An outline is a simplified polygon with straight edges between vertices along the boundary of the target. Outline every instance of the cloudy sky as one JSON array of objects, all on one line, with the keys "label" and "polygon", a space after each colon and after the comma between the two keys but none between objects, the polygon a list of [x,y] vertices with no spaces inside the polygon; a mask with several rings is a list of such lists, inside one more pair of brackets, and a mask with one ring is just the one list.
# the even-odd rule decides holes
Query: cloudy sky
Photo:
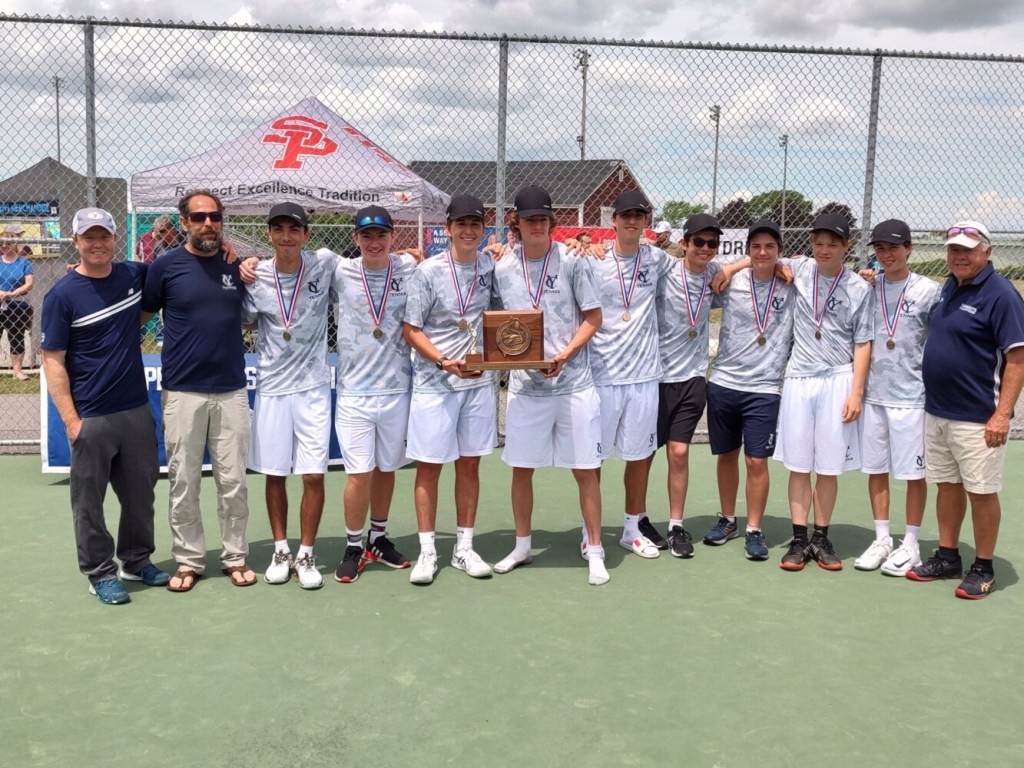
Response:
[{"label": "cloudy sky", "polygon": [[543,0],[486,0],[394,2],[383,0],[359,0],[303,5],[287,0],[252,2],[226,0],[212,5],[205,0],[180,0],[172,5],[141,0],[5,0],[4,9],[7,13],[180,20],[427,31],[542,34],[556,36],[625,38],[671,41],[699,41],[752,44],[784,44],[1021,55],[1024,51],[1024,3],[1014,0],[797,0],[635,0],[629,3],[613,3],[602,0],[582,0],[554,3]]},{"label": "cloudy sky", "polygon": [[[497,46],[474,43],[131,29],[106,27],[97,32],[98,173],[123,177],[209,150],[311,95],[318,98],[402,161],[494,159]],[[708,204],[715,189],[717,203],[781,187],[780,134],[789,136],[788,188],[801,190],[816,206],[837,199],[862,212],[871,57],[804,56],[591,46],[587,157],[625,159],[657,204],[675,198]],[[178,0],[174,19],[288,26],[527,34],[567,37],[807,46],[1024,55],[1024,4],[1017,0],[735,0],[636,0],[627,4],[595,0],[559,3],[524,0],[394,3],[363,0],[326,4],[317,16],[303,4],[273,0],[253,4]],[[1024,230],[1024,156],[1005,148],[1024,146],[1024,78],[1018,65],[887,58],[883,75],[873,221],[896,215],[931,229],[962,215],[983,218],[996,228]],[[81,30],[69,26],[0,25],[0,72],[13,118],[0,122],[0,176],[10,175],[53,150],[55,105],[51,76],[62,76],[63,161],[82,171],[84,165]],[[508,159],[574,159],[582,82],[574,58],[578,45],[517,45],[509,50]],[[5,13],[128,19],[169,19],[166,5],[133,0],[93,1],[4,0]],[[707,107],[722,105],[717,187],[712,184],[714,134]]]}]

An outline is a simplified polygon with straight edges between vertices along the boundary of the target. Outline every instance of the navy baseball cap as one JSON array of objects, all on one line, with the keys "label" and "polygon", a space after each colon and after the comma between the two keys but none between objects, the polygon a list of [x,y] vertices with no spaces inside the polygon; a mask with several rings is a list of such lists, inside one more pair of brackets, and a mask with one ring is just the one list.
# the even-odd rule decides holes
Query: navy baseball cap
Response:
[{"label": "navy baseball cap", "polygon": [[812,224],[811,232],[822,231],[827,231],[839,237],[844,240],[850,240],[850,226],[846,217],[836,213],[824,213],[815,218]]},{"label": "navy baseball cap", "polygon": [[466,194],[460,194],[452,197],[446,211],[446,219],[450,222],[458,219],[470,217],[484,219],[484,207],[481,200],[473,196]]},{"label": "navy baseball cap", "polygon": [[709,214],[694,214],[687,219],[684,225],[683,234],[685,238],[689,238],[694,233],[705,230],[711,230],[722,234],[723,232],[716,217]]},{"label": "navy baseball cap", "polygon": [[907,223],[901,220],[891,219],[882,222],[875,226],[871,234],[870,244],[881,243],[889,243],[900,244],[913,242],[910,229]]},{"label": "navy baseball cap", "polygon": [[780,227],[775,222],[768,220],[760,220],[753,223],[748,230],[747,239],[748,244],[754,235],[760,232],[767,232],[772,235],[775,240],[781,245],[782,243],[782,235]]},{"label": "navy baseball cap", "polygon": [[308,216],[305,210],[298,204],[291,202],[283,202],[275,205],[270,209],[267,220],[268,225],[278,218],[285,218],[300,224],[303,228],[308,228]]},{"label": "navy baseball cap", "polygon": [[619,194],[615,199],[613,203],[613,214],[620,214],[629,211],[638,210],[648,214],[652,212],[652,206],[646,196],[639,190],[628,190]]},{"label": "navy baseball cap", "polygon": [[517,193],[514,203],[515,209],[520,219],[541,215],[555,219],[550,194],[541,187],[532,185],[522,189]]},{"label": "navy baseball cap", "polygon": [[388,232],[393,231],[394,227],[393,221],[391,215],[385,208],[378,206],[368,206],[357,211],[355,218],[355,227],[354,231],[357,233],[369,229],[380,229]]}]

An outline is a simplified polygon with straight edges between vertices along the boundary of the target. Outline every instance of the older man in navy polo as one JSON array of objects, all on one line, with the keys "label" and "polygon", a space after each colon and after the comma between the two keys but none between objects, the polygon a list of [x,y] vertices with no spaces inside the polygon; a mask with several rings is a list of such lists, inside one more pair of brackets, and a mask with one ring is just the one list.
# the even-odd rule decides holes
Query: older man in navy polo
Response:
[{"label": "older man in navy polo", "polygon": [[1009,280],[995,272],[990,260],[992,245],[988,229],[976,221],[962,221],[947,229],[947,261],[950,273],[933,316],[923,358],[926,422],[925,454],[927,480],[937,484],[936,512],[939,531],[939,548],[933,557],[907,572],[907,577],[918,582],[962,577],[962,564],[957,544],[969,499],[971,506],[977,559],[954,592],[958,598],[982,599],[995,588],[993,561],[1001,514],[999,495],[1011,416],[1024,380],[1024,300]]}]

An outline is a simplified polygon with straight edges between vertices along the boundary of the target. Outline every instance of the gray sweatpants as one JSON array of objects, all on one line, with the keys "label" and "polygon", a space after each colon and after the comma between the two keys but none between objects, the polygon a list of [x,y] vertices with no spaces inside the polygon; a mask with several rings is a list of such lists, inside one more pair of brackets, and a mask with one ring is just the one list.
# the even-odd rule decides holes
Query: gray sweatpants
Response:
[{"label": "gray sweatpants", "polygon": [[121,509],[116,548],[116,555],[128,572],[137,573],[149,562],[154,549],[154,488],[158,474],[157,442],[154,420],[148,404],[131,410],[83,419],[82,428],[71,449],[70,493],[80,571],[94,583],[116,577],[115,543],[106,525],[104,517],[104,500],[108,484],[112,487],[120,503]]}]

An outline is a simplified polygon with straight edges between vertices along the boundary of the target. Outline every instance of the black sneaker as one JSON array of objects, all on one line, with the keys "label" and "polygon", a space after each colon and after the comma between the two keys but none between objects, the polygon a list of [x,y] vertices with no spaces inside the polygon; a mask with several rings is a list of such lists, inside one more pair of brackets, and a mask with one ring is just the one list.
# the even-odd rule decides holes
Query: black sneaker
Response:
[{"label": "black sneaker", "polygon": [[380,535],[374,542],[370,543],[364,557],[367,562],[382,564],[395,569],[402,569],[410,567],[410,560],[396,549],[394,545],[385,535]]},{"label": "black sneaker", "polygon": [[812,537],[808,550],[809,558],[815,560],[822,569],[833,571],[842,570],[843,566],[841,560],[836,554],[833,546],[827,536],[817,534]]},{"label": "black sneaker", "polygon": [[921,564],[907,571],[906,578],[914,581],[925,582],[943,579],[957,579],[962,577],[962,561],[959,559],[947,561],[942,559],[936,549],[933,555]]},{"label": "black sneaker", "polygon": [[654,526],[650,521],[648,517],[641,517],[638,524],[638,529],[640,533],[648,539],[660,550],[665,550],[669,548],[669,543]]},{"label": "black sneaker", "polygon": [[809,550],[809,546],[806,540],[794,538],[791,542],[787,551],[783,556],[780,563],[780,568],[791,571],[797,571],[802,570],[810,558]]},{"label": "black sneaker", "polygon": [[694,554],[694,549],[691,536],[682,526],[676,526],[669,529],[669,533],[668,542],[673,556],[679,558],[691,558]]},{"label": "black sneaker", "polygon": [[337,568],[335,574],[335,580],[342,583],[352,583],[358,580],[360,573],[363,568],[365,563],[364,550],[360,547],[350,545],[346,548],[343,559]]},{"label": "black sneaker", "polygon": [[979,600],[984,598],[996,587],[994,573],[984,571],[977,565],[972,565],[965,577],[954,593],[956,597],[973,600]]}]

